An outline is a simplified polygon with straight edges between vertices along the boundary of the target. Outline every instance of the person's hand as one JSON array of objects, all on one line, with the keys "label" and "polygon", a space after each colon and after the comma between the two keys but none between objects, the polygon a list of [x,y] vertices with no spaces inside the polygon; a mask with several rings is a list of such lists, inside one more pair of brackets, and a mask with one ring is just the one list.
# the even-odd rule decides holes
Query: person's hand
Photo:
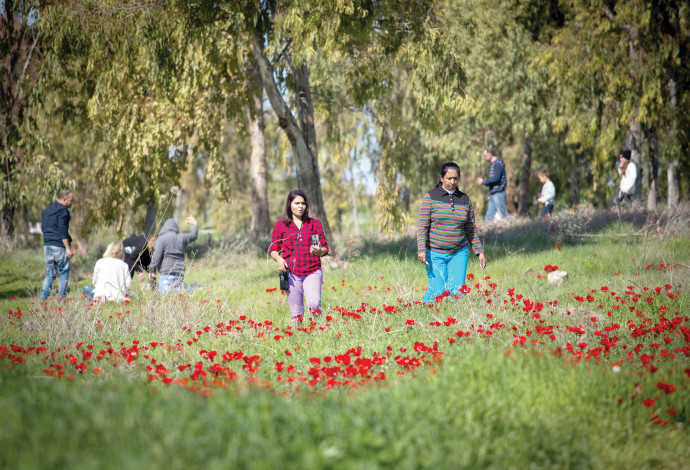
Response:
[{"label": "person's hand", "polygon": [[477,178],[476,179],[476,183],[482,185],[483,183],[483,179],[479,177]]},{"label": "person's hand", "polygon": [[483,253],[482,253],[478,255],[479,259],[480,266],[481,270],[484,270],[486,266],[487,261],[486,259],[486,255]]},{"label": "person's hand", "polygon": [[76,254],[70,249],[72,248],[68,247],[66,249],[66,257],[69,258],[73,257]]},{"label": "person's hand", "polygon": [[287,270],[287,264],[285,260],[281,257],[278,257],[277,262],[278,267],[279,271],[286,272]]},{"label": "person's hand", "polygon": [[196,220],[193,216],[188,216],[185,220],[186,223],[190,225],[198,225],[197,221]]},{"label": "person's hand", "polygon": [[426,264],[426,252],[419,252],[417,256],[418,256],[418,260],[423,264]]},{"label": "person's hand", "polygon": [[149,277],[149,281],[153,282],[155,279],[155,273],[153,272],[149,272],[148,279]]},{"label": "person's hand", "polygon": [[322,256],[325,254],[325,250],[324,250],[320,247],[316,247],[312,245],[311,247],[310,245],[310,253],[315,255],[318,256]]},{"label": "person's hand", "polygon": [[139,281],[143,281],[145,278],[145,274],[144,272],[140,272],[139,271],[138,276]]}]

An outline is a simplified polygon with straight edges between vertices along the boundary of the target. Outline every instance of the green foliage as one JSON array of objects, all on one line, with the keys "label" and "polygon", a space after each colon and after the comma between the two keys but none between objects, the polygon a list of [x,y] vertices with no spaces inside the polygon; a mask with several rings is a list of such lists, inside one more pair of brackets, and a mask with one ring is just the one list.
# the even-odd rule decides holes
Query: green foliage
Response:
[{"label": "green foliage", "polygon": [[[542,51],[538,63],[548,68],[552,83],[560,97],[559,112],[554,121],[556,131],[567,133],[566,142],[576,144],[592,152],[591,163],[595,189],[601,199],[606,192],[606,188],[600,186],[612,166],[612,156],[621,148],[631,122],[639,122],[655,129],[663,136],[677,126],[671,103],[678,98],[670,95],[668,80],[686,74],[687,63],[678,59],[687,51],[687,9],[674,2],[656,3],[635,2],[572,2],[564,6],[566,24],[555,33],[550,46]],[[668,141],[669,153],[675,153],[675,144]]]},{"label": "green foliage", "polygon": [[[555,176],[561,197],[578,188],[590,204],[601,205],[611,197],[612,154],[622,148],[632,122],[640,122],[645,140],[653,131],[659,138],[662,162],[678,159],[682,193],[687,191],[688,104],[689,12],[682,2],[602,1],[570,1],[566,2],[501,0],[338,1],[234,2],[211,0],[184,2],[84,0],[43,5],[32,2],[8,2],[35,19],[26,37],[40,37],[41,68],[33,62],[19,84],[26,102],[22,112],[1,130],[12,136],[0,153],[12,169],[0,183],[2,204],[20,204],[35,215],[49,194],[62,185],[73,186],[88,206],[75,212],[81,238],[112,222],[123,232],[151,201],[160,209],[160,197],[181,181],[191,211],[214,213],[210,220],[228,230],[243,229],[249,216],[244,121],[253,91],[249,71],[253,66],[252,37],[258,35],[274,70],[273,78],[293,115],[300,116],[294,70],[303,65],[308,69],[315,116],[317,149],[327,216],[339,219],[350,209],[352,194],[362,199],[348,170],[355,159],[370,158],[378,184],[376,198],[380,227],[401,229],[414,219],[415,203],[436,181],[439,164],[452,159],[461,164],[464,181],[460,188],[471,196],[478,214],[483,213],[483,190],[472,181],[487,171],[478,154],[488,142],[498,146],[511,169],[509,195],[515,198],[522,135],[531,135],[535,166],[548,167]],[[277,122],[271,122],[268,145],[272,201],[294,184],[295,158]],[[42,177],[38,190],[27,189],[38,174]],[[535,178],[530,179],[531,195],[540,189]],[[12,78],[3,67],[1,78]],[[220,204],[232,200],[227,211]]]}]

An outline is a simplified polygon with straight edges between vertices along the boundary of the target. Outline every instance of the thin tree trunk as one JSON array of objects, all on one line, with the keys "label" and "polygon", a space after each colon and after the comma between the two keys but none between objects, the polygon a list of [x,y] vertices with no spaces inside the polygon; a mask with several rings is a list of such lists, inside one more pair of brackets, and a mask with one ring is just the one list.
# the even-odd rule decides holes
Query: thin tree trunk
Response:
[{"label": "thin tree trunk", "polygon": [[678,169],[679,161],[678,157],[673,160],[668,162],[667,173],[667,184],[668,188],[667,203],[667,209],[674,209],[678,206],[679,198]]},{"label": "thin tree trunk", "polygon": [[263,87],[259,71],[252,67],[251,72],[254,76],[253,109],[247,108],[251,146],[250,168],[252,197],[252,212],[250,233],[255,236],[266,235],[270,230],[269,212],[267,186],[267,164],[265,150],[265,129],[263,117]]},{"label": "thin tree trunk", "polygon": [[14,219],[15,207],[14,203],[11,199],[7,198],[6,202],[2,209],[1,220],[0,222],[1,224],[0,234],[3,242],[8,244],[14,236]]},{"label": "thin tree trunk", "polygon": [[570,192],[571,206],[575,207],[579,204],[580,200],[579,175],[579,158],[576,151],[573,154],[573,159],[568,180],[570,187]]},{"label": "thin tree trunk", "polygon": [[29,211],[25,200],[21,205],[21,211],[23,222],[24,227],[22,232],[20,236],[22,246],[29,246],[30,236],[30,228]]},{"label": "thin tree trunk", "polygon": [[631,161],[636,165],[638,174],[635,184],[635,188],[634,199],[638,201],[642,201],[642,182],[643,168],[641,158],[642,129],[637,110],[630,122],[628,141],[629,142],[628,146],[631,151]]},{"label": "thin tree trunk", "polygon": [[157,211],[155,195],[152,190],[147,200],[146,207],[144,234],[148,237],[154,234],[157,229],[156,225]]},{"label": "thin tree trunk", "polygon": [[525,132],[523,139],[523,147],[522,156],[521,173],[519,189],[518,215],[524,216],[527,215],[529,203],[529,182],[531,174],[532,151],[529,134]]},{"label": "thin tree trunk", "polygon": [[650,134],[649,145],[650,170],[648,182],[647,207],[647,210],[651,212],[656,212],[657,208],[658,178],[658,139],[656,131],[648,128],[648,133]]},{"label": "thin tree trunk", "polygon": [[[678,171],[679,159],[676,155],[672,160],[668,162],[667,171],[667,205],[668,209],[674,209],[677,207],[679,200],[679,192]],[[671,113],[673,118],[670,135],[674,142],[677,137],[676,110],[677,99],[676,96],[676,87],[675,80],[670,79],[668,84],[669,88]]]},{"label": "thin tree trunk", "polygon": [[360,230],[359,224],[358,209],[358,204],[356,187],[353,181],[353,187],[351,191],[351,196],[352,214],[354,226],[354,234],[359,236]]},{"label": "thin tree trunk", "polygon": [[317,155],[310,150],[310,145],[316,148],[316,139],[309,141],[307,136],[315,135],[309,90],[308,75],[301,74],[295,77],[296,86],[299,94],[299,105],[301,109],[308,102],[307,116],[303,118],[309,128],[303,132],[280,92],[274,78],[273,68],[263,53],[262,39],[258,32],[254,30],[253,43],[253,51],[258,64],[263,84],[272,107],[278,118],[279,124],[287,136],[292,148],[297,169],[297,179],[299,188],[304,191],[309,201],[310,209],[310,215],[320,220],[332,255],[336,255],[334,241],[324,206],[320,183]]},{"label": "thin tree trunk", "polygon": [[14,221],[15,203],[11,193],[11,187],[15,184],[12,180],[12,176],[14,169],[16,160],[14,155],[9,147],[9,140],[8,129],[4,129],[3,133],[2,144],[4,148],[0,150],[3,154],[1,159],[4,183],[3,187],[0,191],[0,200],[2,204],[0,216],[0,239],[5,243],[9,243],[14,235]]}]

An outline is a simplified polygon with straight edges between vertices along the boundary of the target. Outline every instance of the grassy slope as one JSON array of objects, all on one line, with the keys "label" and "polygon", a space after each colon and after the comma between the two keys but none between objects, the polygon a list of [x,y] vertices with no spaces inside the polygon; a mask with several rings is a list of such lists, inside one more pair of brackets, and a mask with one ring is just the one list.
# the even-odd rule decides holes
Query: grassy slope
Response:
[{"label": "grassy slope", "polygon": [[[350,247],[348,265],[325,270],[323,310],[335,317],[328,328],[274,340],[259,337],[251,327],[229,336],[199,335],[197,343],[180,351],[158,348],[147,353],[172,370],[179,364],[200,362],[199,350],[237,351],[262,356],[258,378],[272,382],[270,390],[241,384],[215,389],[209,398],[180,387],[147,382],[144,367],[105,367],[101,375],[74,373],[74,381],[54,380],[41,372],[48,363],[30,356],[18,367],[0,358],[0,412],[2,416],[0,468],[119,468],[139,465],[148,468],[246,468],[530,468],[681,468],[690,456],[687,449],[690,400],[687,359],[660,362],[656,374],[644,373],[639,364],[624,364],[622,373],[612,373],[609,363],[626,358],[626,352],[616,348],[599,366],[595,361],[570,364],[547,352],[578,340],[560,331],[553,343],[512,348],[513,326],[523,335],[526,328],[587,324],[592,315],[602,324],[641,319],[623,307],[606,317],[613,300],[599,290],[604,286],[621,293],[631,286],[639,290],[672,284],[681,293],[679,299],[636,304],[652,319],[662,305],[688,316],[688,271],[681,264],[671,270],[657,270],[659,264],[690,263],[688,234],[671,227],[659,235],[640,231],[633,220],[603,224],[594,237],[553,237],[550,227],[540,224],[485,236],[490,266],[480,275],[473,259],[474,284],[493,292],[486,298],[475,288],[464,300],[440,303],[437,310],[421,306],[402,308],[395,314],[365,314],[361,320],[344,320],[332,312],[335,305],[353,311],[363,303],[379,308],[420,299],[425,278],[411,239],[368,238],[341,245]],[[76,354],[75,344],[81,340],[101,349],[103,342],[186,344],[198,329],[242,317],[286,328],[289,319],[283,295],[265,290],[278,286],[272,263],[264,257],[222,246],[199,253],[188,279],[200,281],[202,288],[184,300],[135,293],[129,306],[103,305],[92,307],[83,300],[40,305],[35,298],[11,299],[33,294],[42,277],[40,253],[19,252],[0,257],[0,272],[9,282],[0,284],[0,344],[27,347],[45,340],[47,349]],[[297,393],[293,385],[276,382],[275,362],[293,363],[299,371],[309,370],[309,358],[336,355],[361,345],[368,357],[391,346],[395,354],[410,354],[414,342],[439,343],[443,365],[433,364],[402,376],[387,365],[385,385],[367,385],[356,390],[316,388],[316,397],[306,385]],[[535,302],[558,301],[540,313],[547,321],[541,324],[519,308],[500,308],[511,303],[508,288]],[[544,280],[524,277],[528,269],[540,270],[548,263],[569,271],[569,281],[561,287],[549,286]],[[656,396],[659,416],[672,406],[679,412],[667,427],[650,422],[650,409],[640,405],[641,398]],[[508,326],[486,341],[475,330],[499,320]],[[659,380],[675,383],[678,389],[668,397],[654,388]],[[472,331],[472,341],[460,339],[451,346],[446,339],[458,331]],[[591,306],[575,301],[571,293],[584,296],[596,289]],[[459,322],[448,327],[427,326],[451,316]],[[632,348],[636,343],[623,329],[617,334]],[[582,339],[596,345],[591,324]],[[75,270],[86,269],[96,258],[75,264]],[[404,327],[405,319],[415,319],[415,326]],[[21,318],[7,314],[20,308]]]}]

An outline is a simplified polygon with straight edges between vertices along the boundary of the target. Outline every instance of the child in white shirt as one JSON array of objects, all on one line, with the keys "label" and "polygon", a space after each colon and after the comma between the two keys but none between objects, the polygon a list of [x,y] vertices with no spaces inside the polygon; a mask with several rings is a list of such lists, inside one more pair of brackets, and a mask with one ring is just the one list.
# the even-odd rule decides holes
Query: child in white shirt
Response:
[{"label": "child in white shirt", "polygon": [[547,169],[543,169],[538,172],[538,177],[543,186],[539,197],[538,202],[544,204],[540,214],[540,218],[550,217],[554,207],[555,199],[555,186],[549,177],[549,173]]}]

